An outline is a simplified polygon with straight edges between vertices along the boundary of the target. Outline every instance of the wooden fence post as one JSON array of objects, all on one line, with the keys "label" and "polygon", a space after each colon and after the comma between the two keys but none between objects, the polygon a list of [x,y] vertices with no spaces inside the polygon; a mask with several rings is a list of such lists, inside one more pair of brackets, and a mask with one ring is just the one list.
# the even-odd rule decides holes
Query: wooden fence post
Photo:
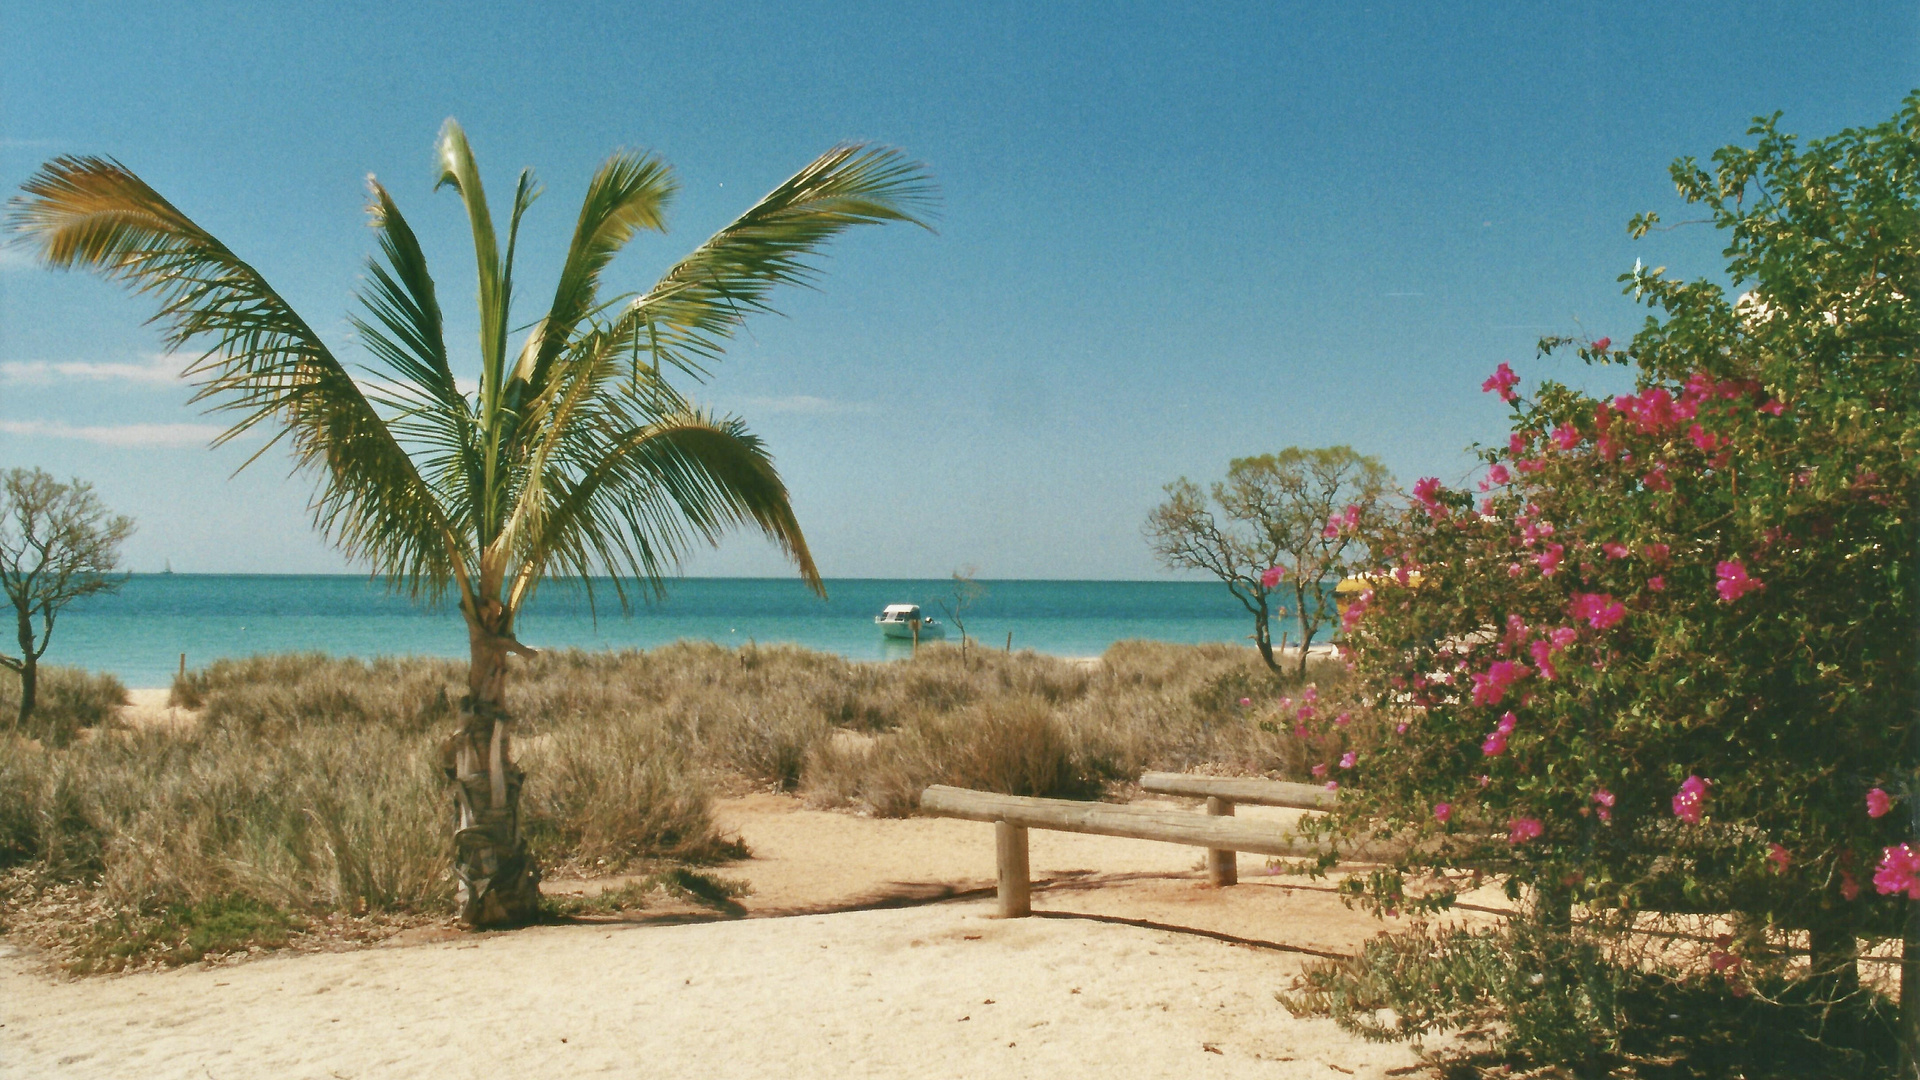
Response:
[{"label": "wooden fence post", "polygon": [[1026,917],[1031,914],[1028,829],[998,820],[995,825],[997,864],[999,915],[1004,918]]},{"label": "wooden fence post", "polygon": [[[1212,885],[1219,887],[1237,885],[1237,851],[1208,848],[1206,858],[1209,880]],[[1234,816],[1235,804],[1228,799],[1209,796],[1206,801],[1206,813],[1211,816]]]}]

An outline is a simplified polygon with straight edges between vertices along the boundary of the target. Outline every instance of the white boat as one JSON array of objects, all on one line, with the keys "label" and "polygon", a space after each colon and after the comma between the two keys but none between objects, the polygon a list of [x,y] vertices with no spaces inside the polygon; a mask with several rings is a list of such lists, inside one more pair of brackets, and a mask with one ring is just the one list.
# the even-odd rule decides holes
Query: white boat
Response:
[{"label": "white boat", "polygon": [[919,606],[910,604],[892,604],[886,606],[881,614],[875,617],[874,622],[879,626],[884,637],[894,639],[917,640],[930,640],[944,637],[944,628],[937,620],[924,616]]}]

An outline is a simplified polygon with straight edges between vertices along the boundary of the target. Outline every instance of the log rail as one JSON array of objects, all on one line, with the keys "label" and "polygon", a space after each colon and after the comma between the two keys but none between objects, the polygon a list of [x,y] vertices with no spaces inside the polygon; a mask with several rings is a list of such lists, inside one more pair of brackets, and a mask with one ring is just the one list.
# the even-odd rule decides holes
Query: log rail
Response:
[{"label": "log rail", "polygon": [[1237,883],[1236,856],[1241,851],[1290,858],[1318,858],[1326,846],[1265,824],[1233,819],[1235,802],[1324,810],[1332,804],[1332,793],[1309,785],[1148,773],[1141,785],[1147,790],[1207,798],[1206,815],[1157,808],[1004,795],[938,785],[927,788],[920,797],[921,814],[995,823],[999,906],[1002,917],[1023,917],[1031,913],[1027,831],[1036,828],[1178,843],[1206,848],[1210,882],[1223,886]]}]

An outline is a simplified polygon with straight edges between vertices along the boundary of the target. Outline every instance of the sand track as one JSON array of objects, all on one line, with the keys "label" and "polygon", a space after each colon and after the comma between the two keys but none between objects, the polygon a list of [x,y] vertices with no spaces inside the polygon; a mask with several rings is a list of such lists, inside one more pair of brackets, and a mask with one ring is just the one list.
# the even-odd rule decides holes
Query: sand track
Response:
[{"label": "sand track", "polygon": [[[465,1048],[490,1047],[503,1074],[909,1077],[1383,1076],[1415,1062],[1407,1047],[1366,1045],[1323,1021],[1294,1020],[1272,997],[1313,953],[1345,952],[1382,925],[1343,907],[1326,881],[1263,876],[1264,859],[1242,858],[1243,885],[1224,891],[1203,886],[1196,850],[1156,843],[1046,832],[1031,834],[1037,919],[1005,921],[991,917],[992,829],[974,822],[872,819],[805,809],[792,797],[761,795],[721,803],[723,826],[742,835],[756,856],[723,872],[752,882],[741,918],[702,922],[668,910],[666,924],[642,922],[540,927],[495,935],[410,934],[385,947],[110,978],[57,981],[20,953],[0,960],[0,1074],[6,1077],[405,1078],[452,1071]],[[600,884],[553,881],[562,892]]]}]

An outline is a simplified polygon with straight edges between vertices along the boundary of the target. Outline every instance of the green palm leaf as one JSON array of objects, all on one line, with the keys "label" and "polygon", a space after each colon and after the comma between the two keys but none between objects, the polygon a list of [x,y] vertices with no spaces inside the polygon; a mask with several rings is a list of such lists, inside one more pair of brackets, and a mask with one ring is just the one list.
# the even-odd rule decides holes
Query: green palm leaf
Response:
[{"label": "green palm leaf", "polygon": [[651,354],[656,372],[663,362],[699,378],[747,313],[772,310],[767,299],[777,285],[811,283],[817,273],[809,260],[835,235],[854,226],[900,220],[931,228],[926,218],[935,194],[924,168],[895,149],[854,144],[834,148],[794,175],[669,270],[650,291],[631,302],[615,324],[616,332]]},{"label": "green palm leaf", "polygon": [[351,557],[364,559],[414,592],[438,595],[463,574],[462,545],[415,466],[356,383],[316,335],[259,274],[118,162],[99,157],[62,157],[45,164],[13,202],[10,224],[52,269],[88,268],[157,298],[164,342],[174,350],[196,342],[207,349],[186,372],[197,388],[194,399],[240,416],[215,442],[226,443],[270,420],[279,428],[266,445],[289,438],[298,468],[318,469],[325,477],[311,505],[317,526]]}]

